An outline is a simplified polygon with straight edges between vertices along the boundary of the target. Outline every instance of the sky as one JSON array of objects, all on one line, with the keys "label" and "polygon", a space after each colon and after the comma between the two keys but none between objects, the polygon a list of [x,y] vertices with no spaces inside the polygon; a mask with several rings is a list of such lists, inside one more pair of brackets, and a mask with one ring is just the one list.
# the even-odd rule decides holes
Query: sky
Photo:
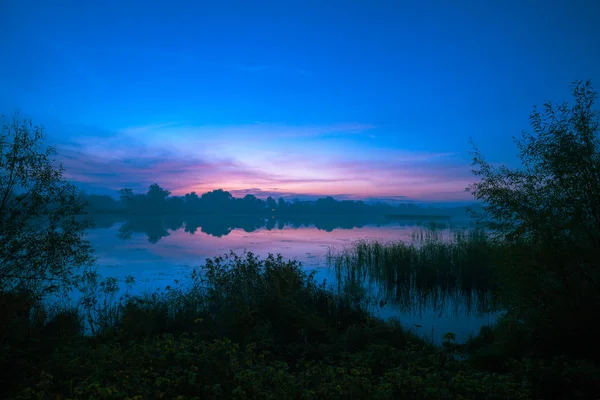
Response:
[{"label": "sky", "polygon": [[572,81],[590,79],[600,88],[600,0],[531,1],[385,1],[381,0],[349,1],[126,1],[3,0],[0,7],[0,112],[10,116],[16,109],[46,128],[48,142],[57,147],[67,178],[90,193],[111,194],[126,186],[142,192],[155,182],[177,195],[223,188],[238,197],[250,193],[263,197],[331,196],[349,199],[373,198],[445,203],[472,201],[464,187],[473,182],[469,137],[494,165],[518,166],[513,137],[528,129],[531,108],[548,100],[558,102],[569,100]]}]

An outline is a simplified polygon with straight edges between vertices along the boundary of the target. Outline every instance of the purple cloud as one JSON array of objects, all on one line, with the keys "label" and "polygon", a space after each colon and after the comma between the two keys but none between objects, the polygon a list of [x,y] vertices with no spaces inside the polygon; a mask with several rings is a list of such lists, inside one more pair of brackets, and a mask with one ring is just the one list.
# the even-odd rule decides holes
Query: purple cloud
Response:
[{"label": "purple cloud", "polygon": [[[339,198],[358,199],[371,197],[433,200],[445,198],[449,200],[466,200],[464,188],[473,181],[470,165],[453,153],[437,153],[375,148],[362,150],[349,147],[315,147],[311,140],[319,136],[336,133],[353,135],[371,127],[369,125],[353,124],[341,124],[322,127],[280,127],[276,129],[268,123],[255,126],[220,127],[220,134],[207,135],[203,128],[184,128],[180,124],[169,123],[123,129],[118,135],[73,136],[69,143],[62,143],[57,147],[69,180],[89,185],[117,190],[126,186],[144,192],[150,184],[157,183],[178,195],[194,191],[200,193],[219,188],[241,195],[251,193],[262,197],[335,196]],[[310,138],[306,145],[285,140],[299,137]],[[256,140],[243,139],[242,132],[255,132]],[[264,138],[272,133],[278,135],[282,142],[269,141]],[[231,140],[237,136],[239,141]]]}]

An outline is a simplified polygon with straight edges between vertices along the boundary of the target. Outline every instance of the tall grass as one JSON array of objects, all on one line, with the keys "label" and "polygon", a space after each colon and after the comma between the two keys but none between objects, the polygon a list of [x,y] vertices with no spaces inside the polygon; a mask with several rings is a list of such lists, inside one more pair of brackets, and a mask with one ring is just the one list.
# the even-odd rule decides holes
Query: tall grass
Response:
[{"label": "tall grass", "polygon": [[[0,366],[5,373],[0,376],[0,397],[28,399],[81,398],[273,398],[448,398],[456,395],[466,398],[484,398],[481,393],[496,393],[502,398],[526,398],[527,385],[511,373],[499,378],[488,374],[482,383],[480,373],[443,350],[428,344],[395,321],[384,322],[369,315],[360,304],[329,290],[304,271],[299,263],[271,255],[262,261],[250,253],[240,256],[233,253],[206,261],[204,268],[195,270],[188,281],[179,283],[165,291],[115,300],[118,288],[114,279],[99,281],[97,275],[90,275],[79,308],[56,310],[51,314],[45,312],[45,304],[31,300],[26,294],[0,293]],[[92,295],[98,295],[98,302],[90,301]],[[84,334],[84,324],[89,324],[88,334]]]},{"label": "tall grass", "polygon": [[496,303],[493,293],[498,288],[492,265],[493,258],[498,249],[486,232],[480,229],[463,229],[441,230],[423,226],[412,233],[412,243],[398,242],[381,243],[375,240],[359,240],[338,252],[330,247],[327,254],[327,264],[334,269],[338,284],[338,289],[344,291],[346,287],[360,285],[377,288],[377,295],[404,311],[410,311],[416,308],[431,307],[439,309],[451,302],[456,306],[460,305],[465,306],[468,312],[485,313],[496,307]]}]

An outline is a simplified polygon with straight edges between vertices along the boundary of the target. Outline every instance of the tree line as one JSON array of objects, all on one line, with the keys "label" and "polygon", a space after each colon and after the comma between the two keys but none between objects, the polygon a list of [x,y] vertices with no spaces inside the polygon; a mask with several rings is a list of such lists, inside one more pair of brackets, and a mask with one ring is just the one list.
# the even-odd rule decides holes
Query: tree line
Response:
[{"label": "tree line", "polygon": [[[85,194],[84,198],[87,203],[86,211],[91,214],[98,213],[122,213],[142,215],[185,214],[212,214],[281,216],[300,215],[366,215],[411,214],[420,215],[428,213],[439,214],[442,210],[438,209],[421,207],[411,203],[404,203],[396,206],[381,202],[370,204],[363,201],[347,200],[337,200],[330,196],[320,198],[315,201],[304,201],[298,200],[288,201],[281,197],[276,200],[270,196],[263,200],[252,194],[248,194],[243,197],[235,197],[229,192],[222,189],[213,190],[200,195],[195,192],[188,193],[182,196],[173,196],[170,191],[155,183],[150,185],[146,193],[135,193],[130,187],[119,190],[119,200],[107,195]],[[446,213],[456,213],[457,209],[443,210]]]}]

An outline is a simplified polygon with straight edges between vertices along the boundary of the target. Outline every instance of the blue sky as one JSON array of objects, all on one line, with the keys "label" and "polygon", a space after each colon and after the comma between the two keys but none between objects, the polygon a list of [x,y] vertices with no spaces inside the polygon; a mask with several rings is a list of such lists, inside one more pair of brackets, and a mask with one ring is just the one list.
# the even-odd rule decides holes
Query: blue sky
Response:
[{"label": "blue sky", "polygon": [[464,188],[472,180],[468,141],[470,136],[492,162],[515,165],[515,149],[511,137],[528,128],[528,116],[534,104],[570,99],[569,86],[573,80],[590,78],[600,86],[600,1],[594,1],[215,1],[48,1],[4,0],[0,17],[0,111],[10,115],[16,108],[47,128],[49,141],[57,145],[69,178],[91,192],[112,193],[123,186],[142,190],[154,181],[178,194],[222,188],[236,194],[281,195],[331,195],[347,198],[379,197],[425,201],[468,201]]}]

